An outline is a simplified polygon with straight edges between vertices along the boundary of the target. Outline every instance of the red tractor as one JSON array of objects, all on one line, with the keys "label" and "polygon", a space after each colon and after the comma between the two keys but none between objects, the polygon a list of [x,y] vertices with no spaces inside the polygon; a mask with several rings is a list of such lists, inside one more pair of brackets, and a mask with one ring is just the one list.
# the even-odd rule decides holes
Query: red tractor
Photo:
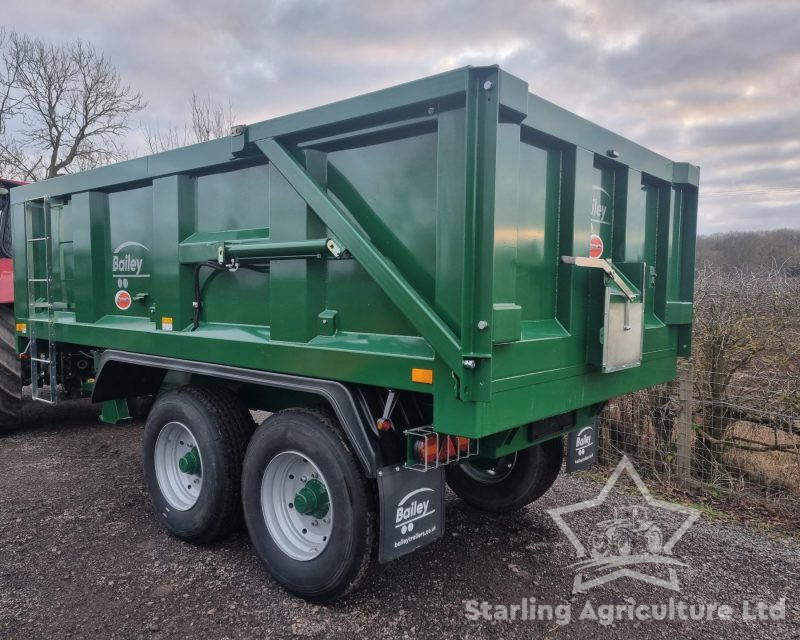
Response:
[{"label": "red tractor", "polygon": [[11,240],[11,224],[9,206],[10,199],[9,190],[14,187],[26,183],[0,178],[0,431],[19,427],[21,414],[22,369],[16,350],[15,318],[13,309],[14,297]]}]

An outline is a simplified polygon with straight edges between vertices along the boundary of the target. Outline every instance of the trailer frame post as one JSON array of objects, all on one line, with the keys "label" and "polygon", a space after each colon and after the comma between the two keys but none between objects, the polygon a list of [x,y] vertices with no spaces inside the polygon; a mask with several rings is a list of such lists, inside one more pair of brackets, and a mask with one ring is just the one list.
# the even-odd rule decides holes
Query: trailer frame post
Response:
[{"label": "trailer frame post", "polygon": [[676,466],[678,479],[683,484],[688,484],[691,480],[691,456],[693,436],[693,363],[688,359],[678,365],[679,410],[676,421],[677,428],[676,457]]},{"label": "trailer frame post", "polygon": [[153,225],[160,231],[153,234],[153,244],[151,248],[153,299],[152,313],[158,330],[170,331],[183,329],[191,323],[192,300],[191,296],[194,273],[194,266],[180,263],[180,243],[196,231],[195,181],[191,176],[180,174],[153,180]]}]

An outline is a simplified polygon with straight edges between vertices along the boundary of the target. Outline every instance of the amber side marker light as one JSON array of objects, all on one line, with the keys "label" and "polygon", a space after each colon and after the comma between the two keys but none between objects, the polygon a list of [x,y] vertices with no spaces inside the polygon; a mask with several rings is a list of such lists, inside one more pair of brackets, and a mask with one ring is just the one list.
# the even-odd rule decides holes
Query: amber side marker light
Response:
[{"label": "amber side marker light", "polygon": [[412,382],[426,384],[433,384],[433,369],[412,368],[411,374],[411,378]]}]

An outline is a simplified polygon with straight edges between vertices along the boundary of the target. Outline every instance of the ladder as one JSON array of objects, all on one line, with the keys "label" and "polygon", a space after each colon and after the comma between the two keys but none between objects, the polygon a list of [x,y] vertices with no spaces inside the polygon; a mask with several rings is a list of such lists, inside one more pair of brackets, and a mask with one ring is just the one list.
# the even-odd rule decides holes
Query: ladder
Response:
[{"label": "ladder", "polygon": [[[57,353],[55,335],[55,321],[53,297],[53,283],[51,225],[51,208],[49,198],[44,197],[42,201],[26,201],[25,206],[26,271],[27,276],[29,349],[31,372],[32,400],[52,404],[57,403]],[[42,329],[42,321],[46,321],[46,336],[39,337]],[[45,389],[43,382],[49,387],[49,391]]]}]

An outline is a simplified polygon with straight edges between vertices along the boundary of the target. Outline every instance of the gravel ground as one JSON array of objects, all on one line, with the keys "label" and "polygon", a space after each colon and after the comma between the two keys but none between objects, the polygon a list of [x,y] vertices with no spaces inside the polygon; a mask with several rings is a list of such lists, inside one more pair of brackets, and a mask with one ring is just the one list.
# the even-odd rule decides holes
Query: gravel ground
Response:
[{"label": "gravel ground", "polygon": [[[629,578],[621,578],[583,594],[572,595],[576,551],[545,510],[595,497],[602,486],[585,477],[562,476],[550,492],[535,505],[511,516],[489,516],[475,512],[450,494],[447,503],[447,530],[444,539],[420,552],[372,570],[364,589],[332,606],[313,606],[293,597],[274,584],[252,551],[244,530],[211,547],[196,547],[166,535],[151,516],[138,460],[142,423],[112,426],[99,423],[97,408],[80,401],[55,407],[28,407],[28,430],[0,439],[0,638],[277,638],[295,636],[327,638],[462,637],[466,638],[529,637],[578,638],[800,638],[800,543],[702,517],[675,546],[674,554],[688,566],[678,568],[680,593]],[[586,602],[598,613],[602,604],[667,604],[671,596],[676,603],[732,605],[734,620],[653,622],[623,619],[608,626],[586,617]],[[489,602],[492,606],[518,604],[523,598],[537,598],[535,603],[570,606],[570,622],[468,619],[465,601]],[[785,620],[742,622],[742,601],[775,603],[786,597]],[[583,512],[566,521],[581,535],[597,527],[598,513]],[[614,492],[600,509],[642,503],[631,492]],[[676,528],[685,516],[667,512],[658,519],[659,526]]]}]

